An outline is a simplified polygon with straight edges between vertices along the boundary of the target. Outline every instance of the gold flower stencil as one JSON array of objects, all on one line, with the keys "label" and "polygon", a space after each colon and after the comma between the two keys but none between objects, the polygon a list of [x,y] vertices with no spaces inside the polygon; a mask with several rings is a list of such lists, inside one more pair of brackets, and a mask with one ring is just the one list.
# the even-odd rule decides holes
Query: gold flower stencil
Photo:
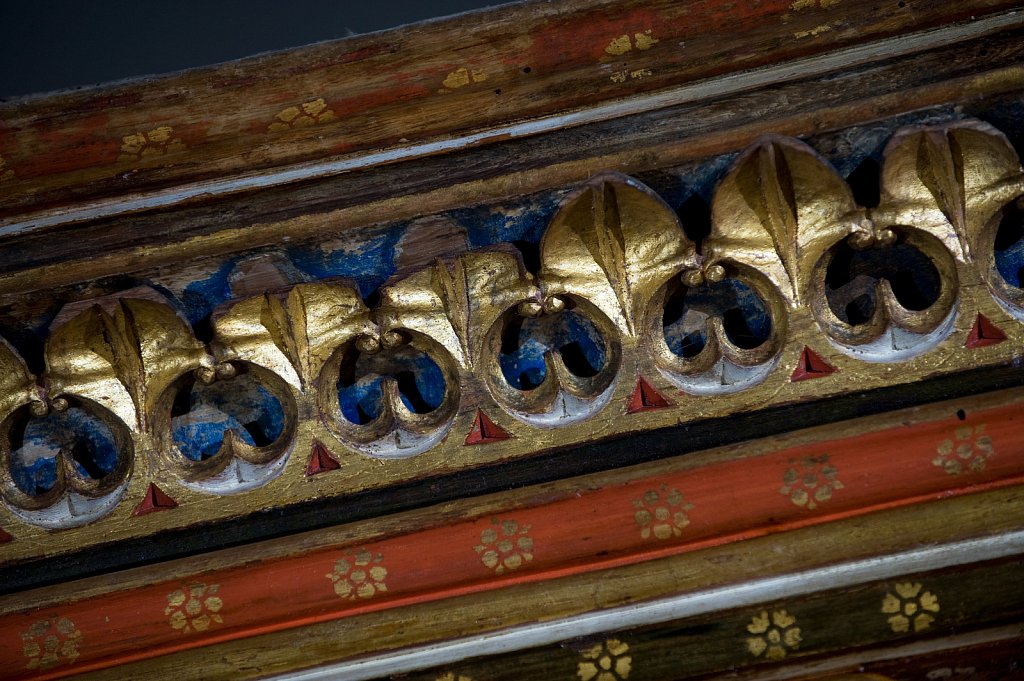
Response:
[{"label": "gold flower stencil", "polygon": [[764,611],[752,618],[751,623],[747,627],[747,632],[755,635],[746,639],[748,651],[756,657],[763,657],[769,660],[779,660],[784,659],[789,651],[798,649],[801,639],[801,629],[795,626],[796,618],[789,614],[786,609],[769,612]]},{"label": "gold flower stencil", "polygon": [[779,489],[779,493],[790,498],[794,505],[813,510],[820,504],[831,499],[834,491],[843,489],[843,485],[837,478],[838,472],[835,466],[829,463],[829,457],[826,453],[821,455],[805,457],[799,460],[791,460],[792,466],[786,470],[783,476],[784,485]]},{"label": "gold flower stencil", "polygon": [[193,583],[175,590],[167,595],[167,605],[164,611],[171,627],[184,633],[206,631],[214,624],[219,624],[223,622],[220,612],[223,607],[223,601],[217,594],[220,588],[218,584]]},{"label": "gold flower stencil", "polygon": [[530,525],[521,525],[514,520],[493,518],[490,522],[495,526],[481,531],[480,544],[474,547],[484,565],[494,571],[496,575],[518,569],[533,559],[534,541],[529,535]]},{"label": "gold flower stencil", "polygon": [[371,598],[388,590],[386,582],[388,572],[382,563],[383,555],[379,553],[375,555],[363,547],[353,555],[344,557],[336,561],[332,572],[325,576],[334,583],[334,589],[338,596],[351,600]]},{"label": "gold flower stencil", "polygon": [[922,591],[922,584],[912,582],[896,583],[892,592],[886,593],[882,605],[881,613],[890,615],[887,620],[893,632],[904,633],[911,631],[920,632],[928,629],[935,620],[935,616],[940,610],[938,598],[929,591]]},{"label": "gold flower stencil", "polygon": [[648,490],[639,498],[633,500],[632,504],[635,510],[634,519],[641,531],[641,537],[646,540],[652,536],[662,540],[680,536],[684,527],[690,522],[687,512],[694,508],[693,504],[686,502],[681,492],[675,488],[669,489],[664,483],[659,490]]},{"label": "gold flower stencil", "polygon": [[581,681],[623,681],[629,678],[632,668],[632,657],[628,655],[629,647],[626,643],[616,639],[609,639],[583,650],[577,666],[577,675]]},{"label": "gold flower stencil", "polygon": [[28,669],[47,670],[59,665],[73,663],[79,655],[79,647],[83,637],[82,633],[70,619],[60,616],[37,621],[21,634],[24,655],[27,661],[26,665]]}]

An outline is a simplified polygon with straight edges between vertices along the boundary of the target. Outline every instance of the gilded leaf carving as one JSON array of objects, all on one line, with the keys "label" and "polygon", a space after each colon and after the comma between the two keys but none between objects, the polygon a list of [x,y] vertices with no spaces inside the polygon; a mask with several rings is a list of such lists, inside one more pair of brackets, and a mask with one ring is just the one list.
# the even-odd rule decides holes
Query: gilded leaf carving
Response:
[{"label": "gilded leaf carving", "polygon": [[47,344],[46,353],[50,391],[54,396],[64,393],[75,394],[97,402],[116,414],[131,428],[144,427],[160,395],[182,373],[199,366],[206,354],[203,345],[194,338],[187,323],[168,306],[153,301],[137,299],[120,299],[113,315],[97,305],[85,310],[54,331]]},{"label": "gilded leaf carving", "polygon": [[369,311],[356,291],[352,287],[326,284],[301,284],[294,287],[284,299],[271,294],[242,301],[234,306],[215,322],[217,340],[224,348],[226,357],[241,359],[274,371],[288,383],[298,388],[308,387],[314,381],[333,352],[349,338],[372,331],[374,327],[369,318]]},{"label": "gilded leaf carving", "polygon": [[792,305],[799,304],[805,296],[812,268],[829,247],[860,226],[864,214],[858,208],[847,185],[819,155],[801,141],[769,136],[763,139],[741,157],[720,184],[712,204],[712,231],[706,246],[706,267],[719,262],[730,261],[746,265],[765,274]]},{"label": "gilded leaf carving", "polygon": [[539,276],[546,296],[569,294],[586,298],[628,335],[636,335],[645,310],[659,287],[674,274],[686,268],[696,266],[695,248],[683,231],[675,212],[650,190],[623,176],[606,175],[598,178],[567,199],[554,217],[541,242],[542,268]]},{"label": "gilded leaf carving", "polygon": [[908,130],[897,134],[886,147],[882,179],[882,199],[875,220],[892,225],[907,225],[930,233],[941,240],[954,256],[963,261],[984,259],[979,241],[990,220],[1005,204],[1024,193],[1024,176],[1017,153],[1004,135],[989,125],[974,120],[952,126]]},{"label": "gilded leaf carving", "polygon": [[470,311],[467,303],[460,311],[459,288],[468,284],[451,282],[452,291],[456,296],[449,299],[443,278],[436,276],[437,267],[421,271],[395,284],[381,289],[381,306],[376,312],[375,318],[383,334],[396,329],[406,329],[422,334],[438,343],[462,366],[466,366],[467,361],[462,340],[448,314],[449,308],[454,308],[455,318],[468,329]]},{"label": "gilded leaf carving", "polygon": [[[642,380],[664,392],[666,380],[689,396],[666,395],[658,409],[695,409],[685,415],[724,413],[700,396],[743,392],[761,380],[775,381],[767,403],[784,404],[794,396],[779,363],[792,349],[823,348],[822,338],[809,344],[811,314],[834,347],[855,359],[828,371],[846,370],[858,361],[895,362],[935,349],[926,361],[909,367],[908,376],[920,377],[976,348],[1018,339],[1019,329],[974,293],[978,280],[965,265],[975,266],[1007,311],[1022,300],[1016,269],[1009,276],[995,269],[996,230],[1017,229],[1024,178],[1018,157],[1004,136],[985,124],[969,121],[939,128],[911,128],[896,135],[885,151],[879,208],[860,208],[847,184],[814,150],[797,140],[766,136],[741,155],[721,182],[711,205],[711,233],[700,250],[688,239],[674,211],[641,183],[615,173],[602,174],[563,200],[541,239],[539,271],[532,275],[510,245],[465,253],[391,280],[372,309],[354,286],[315,282],[263,293],[267,280],[249,275],[232,293],[255,296],[234,302],[213,320],[214,338],[207,349],[171,305],[122,291],[70,318],[78,302],[60,314],[45,347],[46,372],[36,380],[12,347],[0,341],[0,490],[8,506],[43,528],[98,518],[117,504],[137,451],[153,451],[185,484],[204,493],[227,494],[256,487],[286,470],[284,452],[308,446],[309,431],[327,427],[346,446],[378,458],[403,458],[439,446],[442,460],[470,440],[461,429],[473,413],[527,422],[514,439],[546,447],[582,439],[549,431],[605,411],[595,428],[624,433],[611,405]],[[58,434],[41,484],[23,484],[24,445],[26,423]],[[800,637],[790,618],[766,613],[754,618],[747,643],[754,656],[788,655],[786,644],[772,653],[771,625],[795,647]],[[109,434],[103,468],[89,472],[80,465],[85,420]],[[819,484],[808,497],[789,473],[780,492],[801,507],[824,503],[842,483]],[[678,503],[665,527],[649,523],[654,537],[683,531],[688,506]],[[956,307],[980,320],[965,345],[949,336],[959,325]],[[874,387],[885,374],[865,369],[843,374]],[[1013,342],[983,351],[1004,360]],[[89,517],[71,507],[84,500],[95,503]],[[650,408],[619,404],[619,414],[637,414]],[[759,394],[747,394],[731,404],[755,405]],[[291,277],[275,276],[268,285],[283,286]],[[971,463],[984,468],[984,450]]]},{"label": "gilded leaf carving", "polygon": [[452,325],[468,364],[476,367],[483,349],[484,335],[505,311],[519,303],[540,296],[537,287],[524,277],[516,257],[509,253],[468,253],[456,259],[451,267],[440,261],[436,263],[433,272],[445,312]]},{"label": "gilded leaf carving", "polygon": [[[451,294],[453,308],[458,309],[459,283],[440,280],[434,268],[427,268],[380,290],[380,304],[365,317],[366,324],[355,337],[332,343],[332,351],[318,389],[320,406],[329,416],[328,423],[342,439],[375,456],[386,458],[400,458],[421,452],[443,436],[459,405],[460,367],[465,367],[464,345],[448,315],[444,298]],[[468,323],[468,311],[462,310],[462,321]],[[431,397],[425,397],[420,390],[426,390]]]},{"label": "gilded leaf carving", "polygon": [[39,398],[34,379],[19,354],[4,340],[0,337],[0,421],[17,408],[29,401],[37,401]]}]

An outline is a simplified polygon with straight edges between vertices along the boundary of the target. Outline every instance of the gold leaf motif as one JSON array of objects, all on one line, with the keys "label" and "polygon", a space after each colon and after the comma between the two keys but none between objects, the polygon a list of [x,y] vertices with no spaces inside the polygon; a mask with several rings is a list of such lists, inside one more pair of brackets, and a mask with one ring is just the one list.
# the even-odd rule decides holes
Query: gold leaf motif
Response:
[{"label": "gold leaf motif", "polygon": [[122,137],[121,151],[118,160],[123,161],[138,160],[145,157],[160,156],[184,150],[186,145],[178,138],[172,138],[173,128],[169,126],[161,126],[145,132],[138,132]]},{"label": "gold leaf motif", "polygon": [[770,615],[768,611],[762,611],[759,615],[755,615],[747,627],[747,632],[755,635],[746,639],[747,649],[755,657],[763,657],[769,660],[779,660],[784,659],[789,651],[798,649],[802,640],[800,628],[795,626],[796,619],[784,609],[772,611]]},{"label": "gold leaf motif", "polygon": [[652,35],[651,28],[643,32],[638,32],[634,33],[634,41],[637,49],[642,51],[649,49],[660,41]]},{"label": "gold leaf motif", "polygon": [[168,617],[168,623],[174,629],[184,633],[207,631],[214,624],[223,623],[223,617],[219,614],[223,607],[223,600],[217,595],[221,586],[217,584],[191,583],[171,592],[166,596],[167,604],[163,614]]},{"label": "gold leaf motif", "polygon": [[[439,344],[464,368],[468,363],[463,348],[463,343],[456,331],[452,320],[447,314],[447,307],[445,297],[448,292],[446,283],[456,287],[454,282],[447,282],[437,276],[437,268],[424,270],[410,276],[395,284],[381,289],[381,304],[375,318],[383,333],[398,328],[419,332]],[[457,287],[451,291],[457,295]]]},{"label": "gold leaf motif", "polygon": [[606,175],[597,178],[565,200],[552,220],[541,242],[542,267],[540,277],[545,295],[571,294],[589,300],[627,335],[634,336],[651,299],[657,290],[672,276],[688,266],[696,266],[695,248],[683,231],[675,214],[658,196],[639,183],[620,175]]},{"label": "gold leaf motif", "polygon": [[968,426],[957,427],[952,435],[941,442],[936,449],[937,456],[932,461],[933,465],[944,470],[950,475],[956,476],[968,471],[975,472],[980,472],[984,470],[988,459],[995,454],[991,438],[985,432],[985,423],[974,427]]},{"label": "gold leaf motif", "polygon": [[452,672],[448,672],[436,677],[436,681],[474,681],[471,676],[461,675],[462,674],[457,675]]},{"label": "gold leaf motif", "polygon": [[225,359],[240,359],[269,369],[296,388],[306,388],[312,384],[335,349],[354,336],[370,332],[374,327],[369,318],[369,312],[358,293],[351,287],[323,284],[301,284],[294,287],[284,300],[270,294],[237,303],[223,316],[216,319],[214,323],[217,340],[225,350]]},{"label": "gold leaf motif", "polygon": [[609,639],[581,651],[581,659],[577,665],[577,675],[581,681],[624,681],[629,678],[632,668],[632,658],[629,654],[629,645],[617,639]]},{"label": "gold leaf motif", "polygon": [[611,41],[605,49],[605,52],[611,55],[618,56],[626,53],[632,50],[632,46],[629,35],[624,34],[611,40]]},{"label": "gold leaf motif", "polygon": [[13,411],[20,406],[30,401],[41,401],[35,386],[35,378],[28,370],[23,360],[14,348],[4,339],[0,337],[0,422],[4,419]]},{"label": "gold leaf motif", "polygon": [[379,553],[375,555],[366,549],[362,547],[352,555],[346,556],[336,561],[333,570],[325,576],[333,582],[335,591],[338,596],[349,600],[368,599],[388,591],[386,580],[388,572],[383,563],[383,555]]},{"label": "gold leaf motif", "polygon": [[458,257],[451,268],[439,261],[433,269],[434,283],[432,287],[438,291],[446,315],[452,326],[467,364],[474,367],[482,354],[486,333],[505,311],[523,301],[539,297],[538,288],[524,277],[518,262],[511,253],[472,253]]},{"label": "gold leaf motif", "polygon": [[792,465],[783,475],[784,484],[779,491],[781,495],[788,496],[795,505],[813,510],[821,503],[825,503],[832,498],[834,491],[843,489],[844,485],[837,479],[838,470],[830,462],[827,453],[822,455],[805,457],[799,461],[791,460]]},{"label": "gold leaf motif", "polygon": [[1015,150],[1003,134],[987,124],[975,120],[940,127],[907,129],[896,134],[886,147],[882,176],[881,204],[875,212],[875,221],[895,225],[908,225],[936,236],[956,258],[965,261],[982,258],[987,249],[980,243],[989,223],[1004,205],[1024,193],[1024,174]]},{"label": "gold leaf motif", "polygon": [[473,547],[486,567],[494,570],[496,575],[500,575],[507,571],[513,571],[522,567],[533,559],[534,541],[529,535],[530,525],[520,525],[516,520],[492,518],[491,523],[494,527],[483,530],[480,537],[480,544]]},{"label": "gold leaf motif", "polygon": [[323,98],[317,98],[298,105],[286,107],[275,116],[276,120],[268,125],[268,132],[281,132],[296,128],[307,127],[335,120],[335,114],[327,105]]},{"label": "gold leaf motif", "polygon": [[922,592],[922,584],[913,582],[895,583],[893,592],[887,592],[883,599],[881,613],[889,615],[888,622],[893,632],[898,633],[906,633],[912,630],[916,633],[927,630],[935,620],[935,614],[940,611],[938,599],[935,595],[928,591]]},{"label": "gold leaf motif", "polygon": [[63,664],[70,666],[78,657],[83,634],[70,619],[60,616],[37,621],[21,633],[22,647],[27,669],[47,670]]},{"label": "gold leaf motif", "polygon": [[808,146],[796,140],[767,136],[741,156],[720,184],[712,203],[712,230],[705,247],[707,267],[719,262],[733,261],[760,271],[768,277],[791,305],[796,306],[806,297],[812,269],[829,248],[860,225],[864,216],[863,211],[857,207],[849,188],[827,162]]},{"label": "gold leaf motif", "polygon": [[648,50],[660,41],[652,35],[652,30],[648,28],[645,32],[635,32],[631,38],[629,34],[623,34],[611,40],[605,48],[606,53],[613,56],[620,56],[629,52],[635,48],[641,51]]},{"label": "gold leaf motif", "polygon": [[483,82],[487,80],[487,75],[483,70],[473,69],[468,69],[465,67],[461,67],[449,73],[441,84],[447,89],[440,92],[457,89],[473,83]]},{"label": "gold leaf motif", "polygon": [[94,401],[112,411],[131,428],[145,427],[161,394],[180,375],[199,366],[206,356],[205,348],[193,337],[190,326],[168,306],[153,301],[137,299],[120,299],[113,315],[97,305],[85,310],[54,331],[45,347],[51,393],[55,396],[64,393],[75,394]]}]

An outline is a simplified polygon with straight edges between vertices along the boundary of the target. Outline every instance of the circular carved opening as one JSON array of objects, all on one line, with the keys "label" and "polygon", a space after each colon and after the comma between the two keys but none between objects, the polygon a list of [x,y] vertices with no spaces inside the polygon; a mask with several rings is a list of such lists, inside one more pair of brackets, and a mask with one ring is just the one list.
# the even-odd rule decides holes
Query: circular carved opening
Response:
[{"label": "circular carved opening", "polygon": [[1009,286],[1019,289],[1024,288],[1024,196],[1004,207],[996,233],[994,246],[995,266],[1000,276]]},{"label": "circular carved opening", "polygon": [[58,480],[59,457],[64,456],[77,478],[86,481],[100,482],[117,470],[119,458],[117,442],[109,425],[100,418],[78,406],[59,412],[51,412],[41,417],[30,417],[27,407],[19,410],[9,431],[10,447],[11,476],[15,486],[25,494],[36,497],[44,495],[53,489]]},{"label": "circular carved opening", "polygon": [[667,297],[662,320],[663,332],[667,346],[676,355],[686,358],[693,358],[700,354],[708,344],[708,323],[713,318],[720,319],[726,336],[731,343],[740,349],[755,349],[768,341],[772,331],[772,321],[766,304],[754,290],[737,279],[725,279],[716,283],[709,282],[693,287],[678,283]]},{"label": "circular carved opening", "polygon": [[198,462],[212,458],[220,452],[228,432],[234,433],[240,442],[259,449],[273,445],[283,434],[286,425],[285,410],[280,399],[253,374],[242,369],[238,375],[206,385],[188,376],[175,396],[171,410],[171,430],[174,443],[187,459]]},{"label": "circular carved opening", "polygon": [[27,522],[54,529],[85,524],[105,515],[113,509],[125,488],[132,467],[133,451],[127,427],[110,412],[96,403],[69,395],[54,399],[55,408],[40,416],[30,405],[24,405],[12,413],[0,427],[3,496],[13,512]]},{"label": "circular carved opening", "polygon": [[905,225],[884,227],[873,233],[859,232],[832,246],[814,268],[811,304],[816,318],[835,346],[845,353],[865,361],[884,362],[902,361],[923,353],[934,347],[952,332],[956,316],[958,275],[952,255],[941,241],[927,232]]},{"label": "circular carved opening", "polygon": [[350,422],[357,425],[369,424],[378,418],[383,411],[385,383],[389,378],[395,382],[401,402],[410,412],[417,414],[428,414],[438,409],[443,403],[446,392],[446,382],[440,366],[425,352],[406,344],[393,350],[369,354],[358,351],[353,344],[345,350],[341,361],[337,386],[338,399],[342,415]]},{"label": "circular carved opening", "polygon": [[888,281],[898,304],[905,309],[913,311],[926,310],[938,301],[941,291],[941,280],[938,270],[929,258],[917,248],[900,241],[887,247],[856,250],[846,240],[835,246],[825,277],[825,292],[829,307],[838,319],[852,326],[868,323],[873,318],[877,304],[877,284],[883,279]]},{"label": "circular carved opening", "polygon": [[606,341],[594,323],[577,309],[568,309],[562,312],[535,317],[511,316],[502,331],[499,359],[502,374],[510,386],[521,391],[532,390],[543,384],[547,376],[545,353],[557,352],[569,373],[585,379],[597,376],[605,366],[607,359]]}]

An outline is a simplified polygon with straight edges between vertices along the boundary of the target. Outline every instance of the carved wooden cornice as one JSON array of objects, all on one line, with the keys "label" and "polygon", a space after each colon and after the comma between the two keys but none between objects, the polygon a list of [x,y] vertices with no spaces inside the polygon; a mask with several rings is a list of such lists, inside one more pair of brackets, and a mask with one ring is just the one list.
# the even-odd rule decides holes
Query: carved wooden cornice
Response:
[{"label": "carved wooden cornice", "polygon": [[[884,660],[1011,641],[1006,618],[1020,618],[1019,574],[1024,461],[1019,444],[1024,321],[1024,175],[1019,156],[1024,85],[1024,11],[1005,0],[878,3],[861,0],[767,0],[755,4],[662,0],[560,0],[519,5],[148,80],[0,103],[0,570],[0,662],[25,677],[243,678],[296,673],[477,679],[535,668],[535,678],[581,678],[630,654],[630,680],[678,676],[661,641],[704,627],[703,645],[728,652],[687,670],[785,675],[798,661],[850,649],[816,670],[833,675],[861,669],[849,661],[870,647]],[[940,602],[919,631],[897,619],[918,583]],[[825,624],[838,611],[857,614],[857,640]],[[883,663],[867,672],[903,678]]]},{"label": "carved wooden cornice", "polygon": [[[61,528],[62,550],[237,515],[241,508],[266,508],[396,484],[434,473],[523,457],[594,438],[591,428],[569,426],[593,420],[605,437],[918,379],[1015,359],[1023,342],[1024,294],[1006,281],[995,266],[995,235],[1024,193],[1024,175],[1013,147],[992,127],[971,122],[898,131],[884,153],[880,204],[870,209],[858,206],[844,180],[813,150],[792,138],[766,137],[740,155],[719,185],[711,205],[711,232],[700,245],[689,238],[675,213],[650,189],[624,176],[600,175],[565,198],[543,234],[538,272],[527,272],[517,254],[476,250],[384,286],[378,307],[368,308],[356,287],[314,282],[236,302],[213,320],[214,339],[203,345],[171,305],[125,296],[109,310],[94,305],[53,330],[45,345],[46,374],[33,377],[10,347],[3,348],[1,473],[5,506],[17,519],[7,554],[23,558],[55,551],[47,530]],[[174,432],[175,402],[218,381],[233,391],[255,390],[282,412],[279,426],[260,443],[225,424],[222,444],[199,455]],[[56,482],[41,492],[25,487],[13,449],[32,420],[57,418],[70,413],[70,437],[88,450],[97,422],[109,431],[116,457],[98,473],[76,464],[69,448],[57,455]],[[865,283],[831,281],[837,258],[864,257],[855,272]],[[933,292],[895,290],[894,279],[930,273]],[[672,300],[705,316],[668,325],[666,308]],[[523,368],[521,348],[543,345],[543,363]],[[369,375],[371,395],[349,395]],[[741,331],[725,315],[746,315]],[[854,294],[863,318],[849,316]],[[425,399],[418,393],[430,382],[435,395]],[[418,385],[400,385],[395,377],[404,374]]]}]

